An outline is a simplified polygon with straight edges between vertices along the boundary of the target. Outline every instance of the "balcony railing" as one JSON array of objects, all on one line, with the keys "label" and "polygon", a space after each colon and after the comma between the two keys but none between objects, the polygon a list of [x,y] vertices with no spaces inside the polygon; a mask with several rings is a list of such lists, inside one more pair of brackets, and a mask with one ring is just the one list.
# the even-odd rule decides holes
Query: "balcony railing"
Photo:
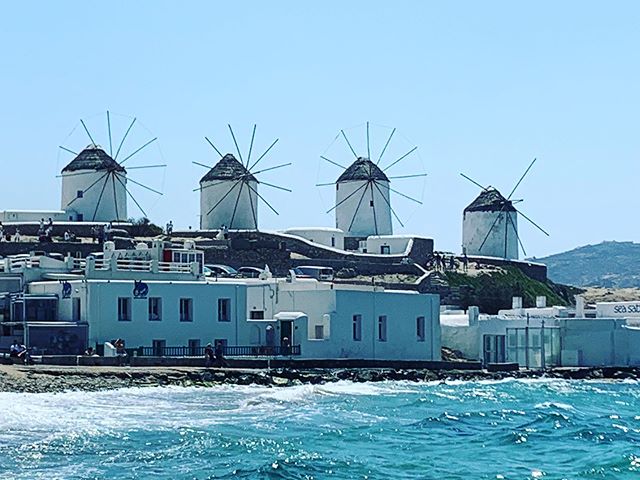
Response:
[{"label": "balcony railing", "polygon": [[[252,346],[227,346],[223,347],[223,355],[226,357],[262,357],[285,356],[297,356],[301,355],[301,349],[300,345],[286,346],[264,346],[254,345]],[[132,351],[138,356],[154,356],[177,357],[205,357],[205,347],[171,346],[159,347],[150,347],[142,346]]]}]

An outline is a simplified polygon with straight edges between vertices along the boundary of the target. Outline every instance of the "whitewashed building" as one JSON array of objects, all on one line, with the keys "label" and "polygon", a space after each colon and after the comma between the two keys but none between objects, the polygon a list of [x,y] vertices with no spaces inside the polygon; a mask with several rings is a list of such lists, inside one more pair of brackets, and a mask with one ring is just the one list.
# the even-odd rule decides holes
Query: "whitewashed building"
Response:
[{"label": "whitewashed building", "polygon": [[352,237],[366,237],[372,235],[389,235],[393,234],[390,201],[390,181],[386,174],[374,163],[367,158],[360,157],[340,175],[336,182],[336,202],[335,206],[336,228],[345,232],[345,236]]},{"label": "whitewashed building", "polygon": [[476,256],[485,256],[512,259],[518,259],[519,253],[517,231],[518,233],[517,211],[511,202],[504,197],[499,191],[493,188],[489,188],[484,190],[471,204],[464,209],[463,216],[463,236],[462,240],[463,250],[467,255]]},{"label": "whitewashed building", "polygon": [[[498,315],[479,314],[477,307],[470,307],[467,312],[451,311],[441,313],[441,333],[443,346],[458,350],[467,358],[482,361],[485,365],[493,363],[516,362],[522,367],[536,368],[556,366],[571,367],[616,366],[640,366],[640,318],[605,316],[579,316],[565,307],[547,307],[545,297],[540,297],[536,308],[522,308],[522,298],[515,297],[512,309],[499,311]],[[634,302],[621,302],[629,304]]]},{"label": "whitewashed building", "polygon": [[[243,355],[294,354],[302,358],[332,359],[337,358],[398,360],[440,360],[439,296],[408,291],[394,291],[372,286],[339,285],[312,279],[273,278],[266,273],[257,279],[212,279],[202,275],[202,253],[189,244],[179,249],[158,241],[151,248],[141,245],[134,250],[115,250],[110,242],[106,244],[105,251],[86,260],[64,259],[55,264],[56,270],[42,271],[41,263],[25,259],[22,268],[17,261],[11,270],[41,269],[38,278],[31,276],[21,296],[9,299],[10,305],[38,300],[46,301],[46,315],[37,317],[38,304],[31,309],[21,308],[22,316],[11,316],[4,325],[12,328],[5,337],[10,338],[21,330],[29,345],[43,351],[61,346],[46,344],[54,337],[75,338],[72,348],[82,343],[98,347],[116,339],[124,339],[129,348],[143,347],[157,354],[171,351],[171,347],[189,347],[194,353],[209,342],[220,341],[229,348],[230,355],[242,348]],[[86,334],[85,342],[77,341]]]},{"label": "whitewashed building", "polygon": [[62,170],[62,180],[61,209],[65,211],[67,219],[71,221],[126,221],[128,217],[127,213],[126,170],[97,145],[89,145],[83,150],[67,165]]},{"label": "whitewashed building", "polygon": [[258,229],[258,180],[248,171],[246,167],[231,154],[226,154],[200,181],[200,229],[220,229],[224,224],[227,228],[238,229]]}]

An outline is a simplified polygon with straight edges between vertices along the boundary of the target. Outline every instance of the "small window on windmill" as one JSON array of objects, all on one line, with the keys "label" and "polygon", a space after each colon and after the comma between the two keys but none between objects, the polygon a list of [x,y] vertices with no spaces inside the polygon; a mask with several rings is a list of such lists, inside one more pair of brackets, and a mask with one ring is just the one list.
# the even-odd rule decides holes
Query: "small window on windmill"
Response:
[{"label": "small window on windmill", "polygon": [[374,201],[372,200],[370,200],[370,206],[373,207],[374,205]]},{"label": "small window on windmill", "polygon": [[77,190],[77,198],[83,198],[84,191],[82,190]]}]

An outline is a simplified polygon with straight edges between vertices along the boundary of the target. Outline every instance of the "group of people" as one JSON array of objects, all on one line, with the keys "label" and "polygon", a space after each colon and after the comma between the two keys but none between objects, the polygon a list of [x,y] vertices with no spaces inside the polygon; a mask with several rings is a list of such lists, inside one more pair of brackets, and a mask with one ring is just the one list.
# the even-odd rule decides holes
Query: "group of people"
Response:
[{"label": "group of people", "polygon": [[[448,270],[453,271],[457,270],[458,266],[458,262],[456,260],[456,256],[452,254],[453,255],[447,256],[446,254],[442,253],[435,252],[433,256],[433,266],[436,271],[444,271]],[[462,256],[462,267],[464,272],[468,272],[469,260],[465,252]]]},{"label": "group of people", "polygon": [[103,225],[103,227],[97,226],[92,226],[91,231],[92,241],[101,244],[110,239],[111,232],[113,228],[112,222],[110,222]]},{"label": "group of people", "polygon": [[22,344],[15,338],[10,347],[10,354],[9,356],[13,358],[17,358],[21,360],[26,364],[30,364],[32,360],[28,350],[26,346]]},{"label": "group of people", "polygon": [[44,218],[41,218],[39,227],[38,232],[38,238],[40,242],[52,242],[53,230],[53,221],[50,217],[46,223],[45,222]]},{"label": "group of people", "polygon": [[220,341],[215,341],[215,349],[210,342],[208,343],[204,350],[205,360],[206,366],[213,366],[224,367],[229,366],[224,358],[224,344]]},{"label": "group of people", "polygon": [[12,240],[15,242],[20,242],[21,240],[21,234],[19,229],[17,226],[15,229],[13,236],[9,233],[9,231],[5,229],[4,225],[0,221],[0,242],[2,241],[11,242]]}]

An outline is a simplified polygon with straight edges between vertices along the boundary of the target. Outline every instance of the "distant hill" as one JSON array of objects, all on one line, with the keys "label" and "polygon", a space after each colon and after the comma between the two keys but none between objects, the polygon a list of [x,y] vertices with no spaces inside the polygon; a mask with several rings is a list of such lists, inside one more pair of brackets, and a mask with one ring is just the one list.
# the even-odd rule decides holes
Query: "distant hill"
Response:
[{"label": "distant hill", "polygon": [[581,287],[589,286],[611,288],[621,288],[640,287],[640,244],[631,242],[604,242],[599,244],[580,247],[570,251],[553,255],[543,258],[535,258],[531,260],[548,265],[548,276],[553,282]]}]

